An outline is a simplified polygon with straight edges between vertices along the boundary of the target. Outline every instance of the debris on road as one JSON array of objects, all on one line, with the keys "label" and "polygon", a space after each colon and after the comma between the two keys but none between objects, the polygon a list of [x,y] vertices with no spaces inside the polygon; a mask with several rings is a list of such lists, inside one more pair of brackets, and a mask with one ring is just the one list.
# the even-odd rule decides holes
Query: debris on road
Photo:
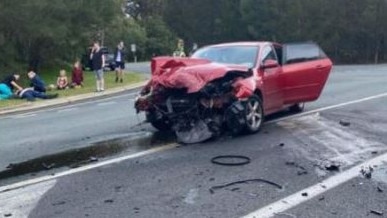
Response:
[{"label": "debris on road", "polygon": [[325,196],[323,196],[318,199],[320,201],[321,201],[325,200]]},{"label": "debris on road", "polygon": [[6,214],[4,214],[4,217],[11,217],[13,215],[10,213]]},{"label": "debris on road", "polygon": [[372,174],[374,170],[375,169],[371,166],[367,166],[369,167],[362,167],[360,172],[365,178],[370,179],[372,178]]},{"label": "debris on road", "polygon": [[66,204],[66,202],[64,201],[60,201],[58,202],[52,203],[52,206],[57,206]]},{"label": "debris on road", "polygon": [[377,191],[381,193],[385,191],[379,186],[377,187]]},{"label": "debris on road", "polygon": [[351,123],[347,121],[341,120],[340,119],[339,124],[342,126],[347,127],[351,125]]},{"label": "debris on road", "polygon": [[113,203],[115,201],[112,199],[108,199],[103,201],[105,202],[103,203]]},{"label": "debris on road", "polygon": [[323,161],[317,164],[316,166],[321,169],[327,171],[333,172],[337,172],[340,171],[341,164],[339,162],[328,160],[323,160]]},{"label": "debris on road", "polygon": [[380,216],[383,216],[383,212],[382,211],[374,210],[370,210],[370,213],[373,214]]},{"label": "debris on road", "polygon": [[44,169],[49,170],[53,168],[54,166],[55,168],[55,163],[48,164],[44,163],[42,163],[42,167],[44,167]]},{"label": "debris on road", "polygon": [[303,197],[307,197],[309,195],[307,194],[309,193],[305,192],[301,194]]},{"label": "debris on road", "polygon": [[[252,161],[251,160],[249,157],[240,155],[220,155],[222,156],[217,156],[212,158],[211,161],[211,163],[219,165],[228,166],[239,166],[248,164]],[[230,160],[228,161],[223,161],[225,160]]]},{"label": "debris on road", "polygon": [[274,182],[268,180],[262,179],[250,179],[248,180],[242,180],[225,184],[225,185],[214,186],[209,189],[210,193],[213,194],[214,194],[215,190],[222,189],[231,186],[239,184],[245,184],[253,182],[259,182],[268,184],[275,187],[279,189],[283,189],[283,186],[280,185]]},{"label": "debris on road", "polygon": [[286,145],[284,143],[280,143],[279,145],[280,147],[284,147]]},{"label": "debris on road", "polygon": [[288,161],[287,160],[286,165],[290,166],[294,166],[294,167],[298,168],[297,175],[299,175],[299,176],[308,174],[308,172],[305,167],[302,166],[293,161]]}]

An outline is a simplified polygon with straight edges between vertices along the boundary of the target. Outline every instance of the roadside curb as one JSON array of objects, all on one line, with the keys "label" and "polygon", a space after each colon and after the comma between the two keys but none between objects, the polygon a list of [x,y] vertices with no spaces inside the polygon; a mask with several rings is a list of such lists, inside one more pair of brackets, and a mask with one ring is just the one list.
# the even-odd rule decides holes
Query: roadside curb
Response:
[{"label": "roadside curb", "polygon": [[134,90],[135,89],[140,88],[147,84],[148,81],[145,81],[133,84],[123,87],[119,87],[106,90],[101,93],[88,93],[74,96],[55,99],[51,100],[35,102],[31,103],[25,103],[17,106],[4,108],[0,109],[0,116],[3,115],[22,112],[39,109],[55,106],[64,105],[73,103],[85,100],[96,99],[103,98],[101,97],[106,97],[126,91]]}]

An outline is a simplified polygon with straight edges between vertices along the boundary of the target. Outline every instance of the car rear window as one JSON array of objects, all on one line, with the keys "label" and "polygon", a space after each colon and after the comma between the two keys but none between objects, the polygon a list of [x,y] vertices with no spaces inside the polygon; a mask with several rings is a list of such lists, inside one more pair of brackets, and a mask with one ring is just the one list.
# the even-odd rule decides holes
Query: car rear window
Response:
[{"label": "car rear window", "polygon": [[313,60],[322,59],[327,57],[326,55],[318,45],[314,43],[310,42],[306,43],[285,44],[284,48],[284,63],[287,64],[303,62]]}]

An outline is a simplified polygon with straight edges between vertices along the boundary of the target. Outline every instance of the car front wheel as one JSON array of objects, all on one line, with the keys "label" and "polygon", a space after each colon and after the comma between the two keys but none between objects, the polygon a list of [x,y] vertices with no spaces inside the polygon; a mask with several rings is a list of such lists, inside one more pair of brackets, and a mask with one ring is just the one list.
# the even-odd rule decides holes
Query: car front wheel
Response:
[{"label": "car front wheel", "polygon": [[262,101],[259,96],[254,95],[247,100],[245,108],[246,112],[246,131],[249,133],[253,133],[257,132],[261,129],[264,119],[264,114]]}]

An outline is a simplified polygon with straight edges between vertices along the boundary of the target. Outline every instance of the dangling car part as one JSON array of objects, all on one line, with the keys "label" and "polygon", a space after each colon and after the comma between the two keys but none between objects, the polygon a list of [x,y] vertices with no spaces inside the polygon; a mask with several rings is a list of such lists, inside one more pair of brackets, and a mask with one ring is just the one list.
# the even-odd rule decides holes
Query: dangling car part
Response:
[{"label": "dangling car part", "polygon": [[224,129],[228,129],[235,135],[243,132],[254,133],[261,129],[265,115],[277,112],[286,108],[299,112],[303,110],[305,102],[317,100],[324,86],[332,66],[332,62],[314,42],[282,45],[269,42],[247,42],[245,43],[232,43],[209,46],[198,50],[189,58],[156,57],[151,62],[152,77],[148,84],[144,87],[135,103],[136,112],[144,111],[146,115],[146,120],[159,130],[171,130],[175,132],[179,141],[183,143],[198,143],[220,135]]}]

